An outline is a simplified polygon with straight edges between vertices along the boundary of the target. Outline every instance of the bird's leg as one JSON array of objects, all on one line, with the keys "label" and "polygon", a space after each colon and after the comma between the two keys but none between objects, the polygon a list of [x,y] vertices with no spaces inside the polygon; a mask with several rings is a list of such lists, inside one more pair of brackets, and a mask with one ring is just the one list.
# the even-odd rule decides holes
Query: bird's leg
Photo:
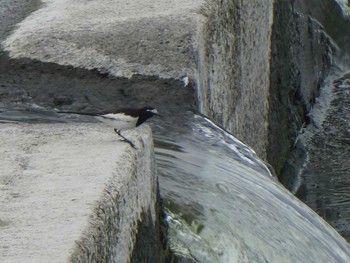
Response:
[{"label": "bird's leg", "polygon": [[121,137],[122,137],[124,141],[128,143],[135,149],[136,149],[136,148],[133,142],[132,142],[122,135],[120,130],[116,129],[114,129],[115,133],[116,133]]}]

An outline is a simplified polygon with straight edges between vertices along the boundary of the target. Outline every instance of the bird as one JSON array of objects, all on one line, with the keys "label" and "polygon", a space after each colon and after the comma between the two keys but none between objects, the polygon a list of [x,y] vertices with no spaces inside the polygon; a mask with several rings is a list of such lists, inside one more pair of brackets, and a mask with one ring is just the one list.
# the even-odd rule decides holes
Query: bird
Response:
[{"label": "bird", "polygon": [[126,108],[120,109],[112,113],[103,113],[99,114],[69,111],[58,111],[58,113],[63,113],[83,115],[92,116],[104,123],[108,125],[113,127],[115,132],[134,148],[136,149],[135,145],[129,140],[121,134],[121,131],[124,130],[132,129],[141,125],[147,120],[155,115],[162,116],[158,113],[157,109],[151,106],[147,106],[140,108]]}]

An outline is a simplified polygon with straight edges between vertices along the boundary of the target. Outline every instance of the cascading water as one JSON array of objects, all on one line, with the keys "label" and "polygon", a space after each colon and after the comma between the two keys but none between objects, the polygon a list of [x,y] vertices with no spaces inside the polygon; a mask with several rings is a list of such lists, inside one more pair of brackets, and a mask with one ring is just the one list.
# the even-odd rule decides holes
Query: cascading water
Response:
[{"label": "cascading water", "polygon": [[[178,108],[178,114],[161,119],[152,119],[155,142],[156,162],[158,169],[161,194],[163,201],[166,221],[168,225],[168,241],[173,253],[184,262],[294,262],[350,262],[350,247],[344,239],[310,209],[298,200],[281,185],[277,181],[265,164],[257,157],[254,151],[208,119],[190,112],[182,112]],[[48,122],[67,121],[91,121],[89,118],[58,115],[51,111],[35,110],[26,111],[5,111],[0,114],[2,121]]]},{"label": "cascading water", "polygon": [[[182,101],[180,106],[171,110],[169,114],[163,113],[167,117],[158,122],[153,121],[155,126],[154,133],[156,145],[156,158],[160,180],[161,195],[164,201],[167,222],[169,226],[169,243],[174,253],[185,259],[197,262],[350,262],[350,250],[348,244],[330,227],[313,212],[282,187],[252,150],[206,118],[182,110],[182,106],[190,104]],[[82,99],[81,106],[88,102],[90,107],[99,100],[102,106],[116,104],[115,97],[119,96],[121,102],[127,104],[137,104],[146,102],[131,98],[145,89],[141,86],[137,90],[129,83],[129,79],[114,80],[113,86],[108,79],[87,71],[75,72],[70,68],[66,69],[70,74],[58,80],[55,75],[50,75],[51,71],[66,70],[56,65],[37,65],[32,69],[31,61],[27,63],[28,69],[12,61],[3,67],[12,74],[3,76],[10,84],[5,85],[1,103],[0,116],[3,121],[51,122],[62,121],[82,121],[82,119],[66,120],[49,111],[44,111],[33,104],[36,99],[47,102],[52,99],[51,95],[45,97],[48,87],[54,89],[52,78],[58,83],[67,83],[61,86],[71,85],[66,97],[54,97],[54,103],[72,104],[74,99],[84,96],[68,95],[70,91],[87,95]],[[156,80],[158,88],[154,94],[172,92],[161,104],[166,112],[170,96],[177,95],[184,90],[174,89],[175,84],[168,80],[161,81]],[[110,97],[95,99],[102,94],[99,84],[104,87],[131,85],[119,92],[111,88],[103,91]],[[347,79],[338,78],[339,95],[347,97]],[[88,91],[74,88],[89,86]],[[346,2],[339,0],[346,12]],[[33,100],[27,93],[29,89],[32,96],[37,96]],[[150,91],[154,84],[144,86]],[[135,78],[132,82],[141,82],[144,80]],[[12,100],[5,104],[6,95]],[[324,187],[316,195],[324,194]],[[333,198],[334,194],[330,193],[328,198]],[[307,187],[313,186],[313,181]],[[96,100],[91,103],[90,98]],[[153,102],[158,98],[151,98]],[[171,117],[174,112],[179,113]],[[85,81],[79,82],[83,77]],[[326,181],[325,188],[329,185]]]},{"label": "cascading water", "polygon": [[312,211],[294,197],[277,182],[263,163],[252,150],[206,118],[188,113],[175,120],[160,124],[154,129],[156,144],[156,158],[160,180],[161,195],[166,209],[166,219],[169,225],[170,245],[174,252],[194,262],[346,262],[350,260],[350,251],[347,243]]}]

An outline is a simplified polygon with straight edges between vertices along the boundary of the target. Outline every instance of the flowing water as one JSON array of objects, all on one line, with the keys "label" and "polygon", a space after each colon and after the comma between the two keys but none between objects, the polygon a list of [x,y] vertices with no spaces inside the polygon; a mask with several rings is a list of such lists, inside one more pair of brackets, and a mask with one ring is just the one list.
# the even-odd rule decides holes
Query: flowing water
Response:
[{"label": "flowing water", "polygon": [[176,253],[195,262],[346,262],[350,260],[349,246],[313,212],[293,196],[278,183],[267,168],[251,149],[204,117],[188,112],[175,120],[171,120],[167,123],[157,124],[154,130],[156,145],[156,158],[160,182],[161,193],[166,209],[166,219],[170,228],[170,244]]},{"label": "flowing water", "polygon": [[[188,113],[162,129],[155,129],[156,153],[161,191],[167,211],[167,218],[170,228],[170,242],[174,250],[195,262],[349,262],[349,246],[307,207],[291,195],[275,181],[264,165],[255,155],[253,151],[204,117]],[[302,183],[297,195],[330,223],[345,237],[349,239],[350,208],[348,165],[350,148],[349,138],[349,96],[350,76],[346,70],[349,64],[349,33],[350,7],[347,0],[325,0],[321,2],[317,0],[303,3],[310,5],[310,14],[324,26],[326,32],[335,42],[339,49],[335,61],[342,69],[331,70],[321,89],[321,95],[310,115],[312,122],[300,139],[305,143],[308,152],[306,162],[301,173]]]},{"label": "flowing water", "polygon": [[[273,174],[250,148],[203,116],[179,108],[171,110],[162,121],[154,118],[150,122],[154,130],[156,160],[159,177],[161,194],[165,209],[165,218],[169,226],[169,244],[176,255],[189,262],[328,262],[350,262],[350,249],[348,244],[326,223],[311,210],[291,194],[275,180]],[[337,155],[348,143],[347,137],[349,130],[346,125],[348,116],[348,91],[349,77],[337,77],[329,93],[324,96],[333,94],[333,104],[342,112],[337,119],[331,116],[338,116],[336,112],[328,114],[329,126],[325,126],[319,135],[327,134],[336,140],[323,142],[325,137],[309,136],[318,145],[327,145],[322,152],[317,148],[310,148],[319,154],[310,155],[311,165],[305,167],[306,190],[300,196],[317,211],[335,211],[338,219],[342,219],[346,228],[349,221],[347,192],[349,184],[345,182],[347,168],[346,155]],[[0,106],[0,122],[49,122],[92,121],[88,118],[76,117],[68,118],[37,106],[26,93],[21,91],[12,96],[21,98],[21,103],[13,102]],[[344,14],[348,7],[345,1],[336,0],[343,5]],[[334,171],[337,176],[327,178],[327,171]],[[324,165],[319,170],[313,169],[321,163]],[[319,171],[324,171],[322,179],[318,178]],[[19,69],[13,70],[16,77]],[[97,78],[96,82],[100,83],[102,78]],[[334,147],[340,151],[333,151]]]},{"label": "flowing water", "polygon": [[[165,209],[165,218],[169,228],[169,244],[175,254],[188,262],[329,262],[350,262],[350,250],[348,244],[332,229],[312,211],[281,186],[267,167],[256,155],[254,151],[208,119],[188,111],[161,119],[154,118],[150,123],[153,127],[155,142],[156,162],[158,169],[161,194]],[[36,108],[29,110],[4,110],[0,115],[2,121],[48,122],[91,121],[88,117],[58,115],[51,111]]]}]

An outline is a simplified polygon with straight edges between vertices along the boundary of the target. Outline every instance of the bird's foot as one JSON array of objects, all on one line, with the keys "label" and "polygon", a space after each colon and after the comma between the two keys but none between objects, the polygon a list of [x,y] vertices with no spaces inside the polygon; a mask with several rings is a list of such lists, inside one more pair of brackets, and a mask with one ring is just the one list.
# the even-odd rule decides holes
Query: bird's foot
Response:
[{"label": "bird's foot", "polygon": [[135,149],[137,149],[134,143],[132,142],[122,135],[120,130],[114,129],[115,133],[117,133],[117,134],[124,139],[121,141],[124,141],[128,143]]}]

